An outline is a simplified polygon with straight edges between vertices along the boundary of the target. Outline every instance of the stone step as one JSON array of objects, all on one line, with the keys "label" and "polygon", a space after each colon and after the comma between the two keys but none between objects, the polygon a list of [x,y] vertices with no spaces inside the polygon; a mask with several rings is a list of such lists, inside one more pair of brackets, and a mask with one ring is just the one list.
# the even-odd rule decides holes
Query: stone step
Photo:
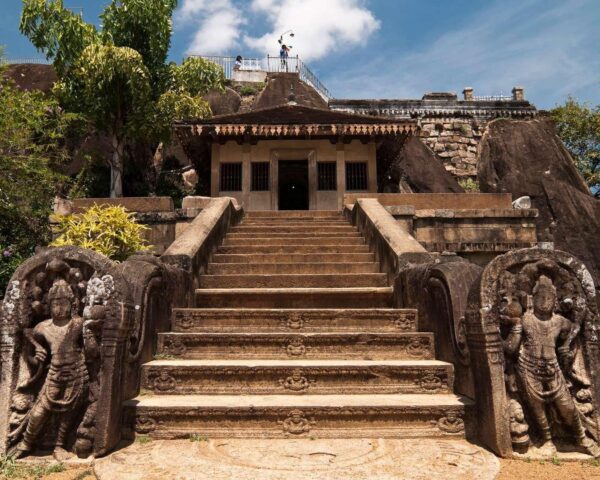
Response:
[{"label": "stone step", "polygon": [[227,236],[222,244],[225,246],[248,246],[260,244],[265,246],[272,245],[312,245],[316,246],[321,245],[367,245],[363,237],[319,237],[316,236],[307,238],[305,237],[285,237],[271,236],[244,238],[232,238]]},{"label": "stone step", "polygon": [[418,324],[417,311],[409,309],[259,309],[213,309],[177,308],[173,312],[171,329],[175,332],[213,332],[217,333],[232,332],[331,332],[354,332],[366,330],[373,332],[416,332]]},{"label": "stone step", "polygon": [[473,406],[469,399],[451,394],[375,394],[356,395],[146,395],[124,402],[125,424],[138,434],[157,439],[185,439],[195,435],[211,438],[366,438],[465,437],[465,424],[469,427]]},{"label": "stone step", "polygon": [[221,275],[236,274],[240,272],[247,274],[294,274],[353,273],[379,273],[379,264],[374,262],[361,262],[359,263],[211,263],[208,265],[207,274],[212,275]]},{"label": "stone step", "polygon": [[381,287],[379,288],[268,288],[256,289],[252,288],[244,289],[196,289],[196,306],[202,308],[340,308],[391,308],[393,291],[392,287]]},{"label": "stone step", "polygon": [[[318,237],[323,238],[331,238],[329,237],[339,238],[340,234],[336,232],[332,232],[320,231],[322,232],[304,233],[289,233],[265,234],[257,232],[251,233],[227,233],[226,239],[256,238],[264,239],[265,238],[279,238],[283,239],[294,238],[308,238],[310,239]],[[359,232],[355,231],[355,232],[344,233],[343,238],[364,238]]]},{"label": "stone step", "polygon": [[350,227],[356,229],[352,225],[345,220],[339,219],[341,220],[314,221],[280,220],[260,221],[256,220],[248,221],[244,221],[237,224],[236,227],[268,227],[272,228],[281,227],[322,227],[326,230],[328,226],[335,227]]},{"label": "stone step", "polygon": [[142,366],[141,388],[154,394],[245,394],[257,395],[280,394],[337,394],[342,392],[346,394],[419,393],[427,394],[452,393],[453,379],[453,364],[432,360],[380,360],[376,361],[354,360],[187,360],[155,360]]},{"label": "stone step", "polygon": [[387,273],[360,273],[356,274],[350,273],[335,274],[238,274],[216,275],[203,275],[199,277],[199,288],[323,288],[346,287],[384,287],[388,286]]},{"label": "stone step", "polygon": [[331,211],[323,210],[322,211],[316,210],[299,210],[277,211],[267,210],[269,211],[250,211],[245,213],[244,219],[259,218],[300,218],[309,221],[312,219],[327,217],[334,218],[344,218],[341,212],[336,210],[329,210]]},{"label": "stone step", "polygon": [[270,254],[281,253],[288,254],[301,253],[369,253],[369,247],[366,245],[338,245],[334,244],[326,245],[313,245],[275,244],[269,245],[255,244],[257,245],[231,246],[221,246],[217,248],[217,253],[222,254],[268,253]]},{"label": "stone step", "polygon": [[157,354],[190,359],[329,359],[333,358],[375,360],[435,359],[433,337],[431,333],[417,332],[382,333],[364,331],[357,333],[340,332],[308,333],[177,333],[172,332],[158,333]]},{"label": "stone step", "polygon": [[305,254],[213,254],[211,257],[211,263],[241,263],[254,264],[277,263],[354,263],[374,262],[376,259],[374,253],[327,253]]},{"label": "stone step", "polygon": [[331,233],[336,232],[343,236],[347,233],[356,233],[357,230],[353,227],[349,225],[343,225],[327,226],[327,227],[316,225],[309,225],[303,224],[301,225],[264,226],[260,225],[251,225],[245,226],[243,225],[232,227],[228,230],[228,233],[258,233],[263,235],[267,234],[290,233],[314,233],[327,232]]}]

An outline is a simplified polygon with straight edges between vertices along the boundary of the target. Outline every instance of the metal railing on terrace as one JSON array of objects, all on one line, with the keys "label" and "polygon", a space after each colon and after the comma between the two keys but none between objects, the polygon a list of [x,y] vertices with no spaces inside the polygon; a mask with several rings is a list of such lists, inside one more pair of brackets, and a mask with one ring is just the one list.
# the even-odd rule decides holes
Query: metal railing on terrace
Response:
[{"label": "metal railing on terrace", "polygon": [[318,78],[298,56],[291,56],[284,59],[277,56],[268,56],[264,58],[246,58],[242,59],[240,67],[236,69],[236,57],[226,56],[189,55],[193,57],[200,57],[213,62],[221,66],[227,79],[232,79],[234,70],[247,71],[262,71],[270,73],[298,73],[300,79],[311,86],[327,101],[333,98],[331,93]]},{"label": "metal railing on terrace", "polygon": [[509,95],[488,95],[484,96],[473,96],[473,100],[480,101],[511,101],[513,100],[513,96]]},{"label": "metal railing on terrace", "polygon": [[43,58],[31,58],[24,57],[20,58],[0,58],[0,64],[9,64],[7,65],[16,64],[50,64],[50,61]]}]

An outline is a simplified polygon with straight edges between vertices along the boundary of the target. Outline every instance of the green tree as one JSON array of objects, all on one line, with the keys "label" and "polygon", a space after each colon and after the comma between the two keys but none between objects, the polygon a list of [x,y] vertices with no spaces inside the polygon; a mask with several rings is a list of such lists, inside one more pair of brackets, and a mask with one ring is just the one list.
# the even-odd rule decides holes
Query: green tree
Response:
[{"label": "green tree", "polygon": [[177,0],[112,0],[101,16],[103,27],[101,31],[83,21],[81,17],[64,8],[62,0],[25,0],[20,29],[48,59],[52,59],[59,75],[56,91],[62,104],[71,111],[83,114],[110,137],[113,149],[111,167],[111,196],[121,196],[126,145],[139,141],[169,142],[173,121],[208,117],[211,113],[208,105],[200,96],[212,88],[223,89],[225,80],[223,70],[213,63],[198,59],[187,59],[182,65],[166,64],[172,31],[171,16],[177,5]]},{"label": "green tree", "polygon": [[67,179],[56,172],[56,168],[63,164],[68,155],[64,142],[73,119],[72,115],[65,114],[56,101],[45,96],[40,92],[29,92],[21,90],[6,80],[0,80],[0,296],[14,270],[22,260],[32,254],[36,245],[46,244],[50,237],[48,218],[51,212],[54,195]]},{"label": "green tree", "polygon": [[594,196],[600,199],[600,106],[592,107],[587,104],[581,104],[569,96],[564,105],[557,106],[551,113],[556,122],[557,133],[573,157],[576,166],[585,180]]}]

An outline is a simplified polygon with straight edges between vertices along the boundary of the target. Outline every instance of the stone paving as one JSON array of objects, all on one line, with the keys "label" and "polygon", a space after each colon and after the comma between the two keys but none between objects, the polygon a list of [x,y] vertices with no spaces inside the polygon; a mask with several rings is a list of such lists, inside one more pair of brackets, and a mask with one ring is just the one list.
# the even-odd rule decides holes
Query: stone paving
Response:
[{"label": "stone paving", "polygon": [[343,479],[360,480],[397,480],[401,479],[446,480],[493,480],[500,470],[500,462],[494,455],[479,447],[462,440],[418,439],[273,439],[269,440],[239,439],[201,439],[197,441],[183,440],[157,440],[146,443],[137,442],[102,459],[95,460],[94,471],[99,480],[230,480],[339,480]]}]

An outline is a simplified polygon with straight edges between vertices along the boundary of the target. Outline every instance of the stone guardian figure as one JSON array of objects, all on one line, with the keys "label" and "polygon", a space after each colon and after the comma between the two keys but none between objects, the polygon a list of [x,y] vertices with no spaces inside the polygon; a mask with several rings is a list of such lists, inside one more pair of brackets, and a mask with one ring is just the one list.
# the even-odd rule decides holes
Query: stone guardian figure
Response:
[{"label": "stone guardian figure", "polygon": [[576,443],[589,454],[596,457],[600,455],[600,450],[594,441],[586,435],[586,431],[581,419],[579,410],[569,389],[569,380],[576,374],[568,369],[560,368],[571,364],[569,357],[571,355],[569,341],[576,326],[572,321],[556,313],[557,291],[551,279],[542,274],[533,288],[533,298],[529,297],[527,309],[521,316],[502,316],[502,322],[509,327],[509,333],[505,340],[505,353],[515,361],[515,370],[520,396],[541,436],[542,445],[539,452],[545,455],[552,456],[557,454],[552,435],[552,418],[549,414],[550,408],[559,415],[561,423],[573,434]]},{"label": "stone guardian figure", "polygon": [[85,362],[84,345],[84,322],[74,309],[75,296],[69,284],[62,278],[55,280],[48,293],[48,302],[51,318],[38,323],[26,336],[33,348],[33,354],[28,360],[35,373],[27,383],[19,388],[26,387],[42,375],[48,369],[40,391],[17,433],[23,433],[21,442],[13,449],[13,455],[18,458],[33,450],[44,429],[53,416],[57,426],[55,445],[55,455],[60,456],[65,451],[71,432],[75,429],[81,413],[88,399],[89,377]]}]

